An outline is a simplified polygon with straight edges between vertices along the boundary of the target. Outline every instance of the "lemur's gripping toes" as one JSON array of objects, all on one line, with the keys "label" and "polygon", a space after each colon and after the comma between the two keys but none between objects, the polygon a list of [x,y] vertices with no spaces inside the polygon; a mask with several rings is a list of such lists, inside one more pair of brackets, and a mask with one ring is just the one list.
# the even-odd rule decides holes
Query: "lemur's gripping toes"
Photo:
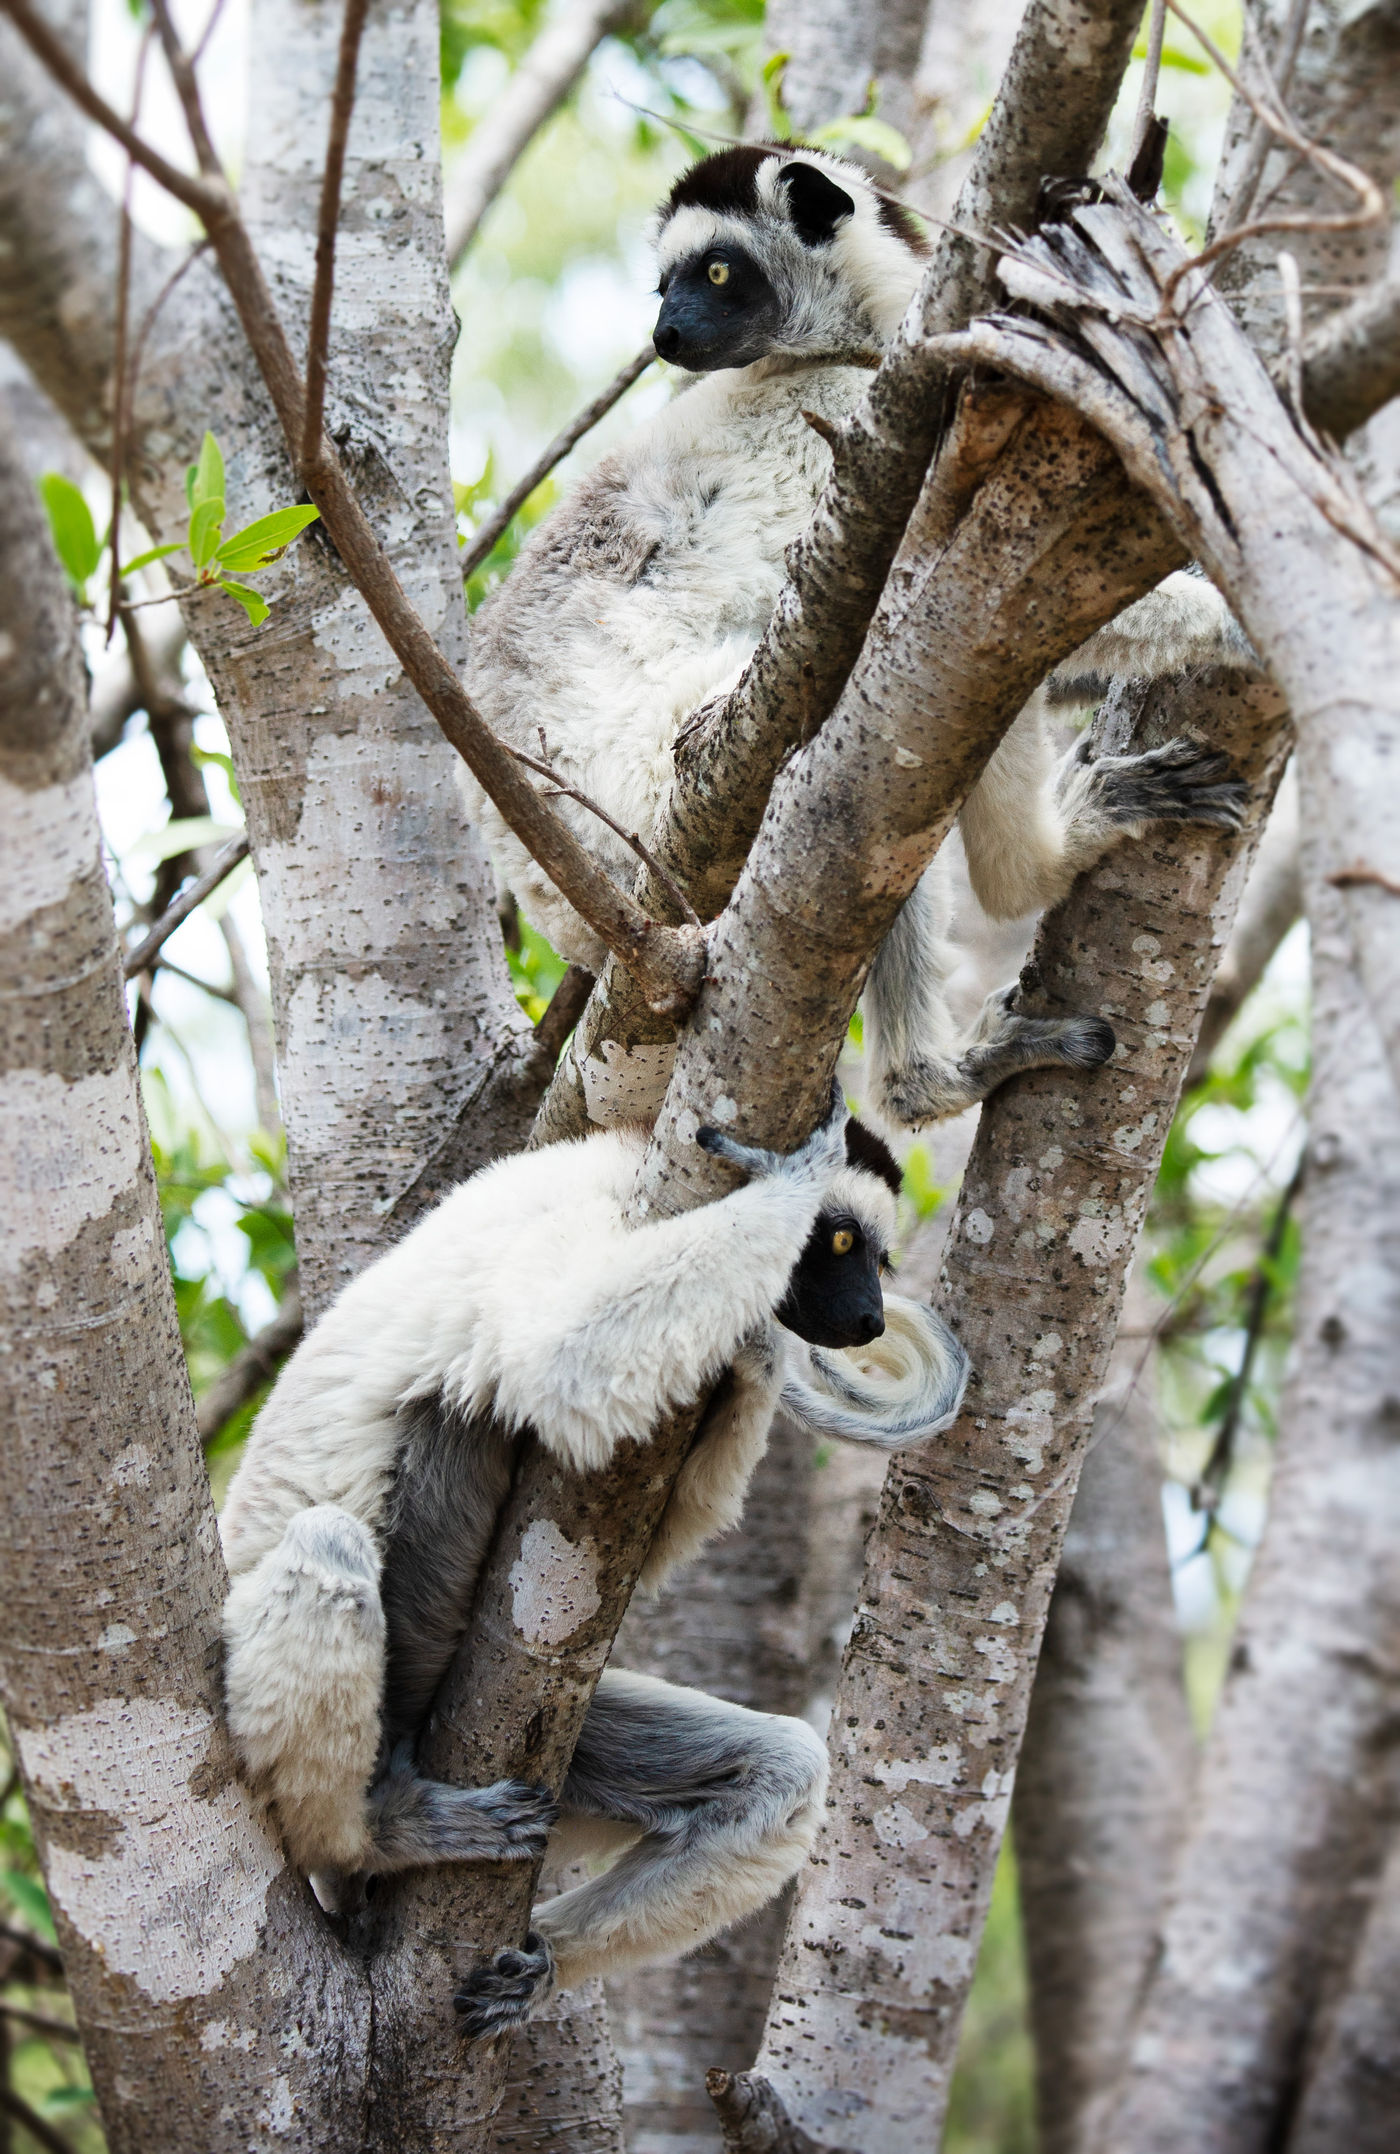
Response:
[{"label": "lemur's gripping toes", "polygon": [[527,1427],[574,1470],[602,1468],[622,1440],[646,1441],[667,1410],[712,1393],[712,1402],[668,1505],[643,1580],[653,1584],[737,1518],[778,1400],[825,1433],[892,1446],[938,1431],[955,1415],[967,1372],[962,1348],[930,1310],[882,1299],[879,1276],[894,1224],[895,1162],[842,1108],[790,1157],[752,1150],[713,1130],[700,1141],[746,1177],[727,1197],[678,1217],[628,1227],[624,1215],[646,1138],[624,1130],[509,1158],[475,1175],[346,1289],[292,1356],[258,1419],[220,1521],[232,1582],[225,1617],[228,1722],[246,1774],[274,1801],[291,1857],[334,1905],[347,1878],[455,1860],[535,1858],[556,1822],[570,1852],[616,1853],[611,1869],[536,1910],[536,1937],[465,1980],[460,2004],[466,2031],[485,2035],[528,2016],[552,1985],[680,1953],[764,1902],[800,1864],[820,1816],[826,1753],[807,1726],[618,1670],[604,1673],[561,1795],[515,1782],[464,1790],[424,1778],[413,1745],[464,1632],[521,1434]]},{"label": "lemur's gripping toes", "polygon": [[[829,452],[804,415],[838,421],[860,401],[870,373],[850,360],[884,350],[916,289],[927,250],[914,219],[858,169],[824,152],[777,147],[728,149],[701,161],[679,180],[655,221],[661,304],[656,350],[691,377],[673,402],[600,463],[531,538],[505,584],[477,614],[470,687],[491,727],[511,744],[537,754],[540,730],[559,771],[630,831],[651,832],[674,776],[674,741],[692,711],[735,685],[765,628],[785,577],[784,551],[806,526],[830,466]],[[1107,766],[1057,768],[1033,703],[995,755],[960,818],[975,893],[996,917],[1016,917],[1055,901],[1083,867],[1154,820],[1237,824],[1244,796],[1216,757],[1188,743]],[[871,1100],[891,1121],[915,1127],[980,1099],[1015,1070],[1057,1062],[1092,1068],[1113,1052],[1112,1030],[1101,1019],[1029,1020],[994,996],[969,1037],[953,1022],[946,999],[948,896],[936,863],[880,954],[869,985]],[[1063,687],[1113,672],[1155,676],[1201,662],[1250,663],[1253,655],[1211,584],[1183,572],[1092,637],[1055,676]],[[461,767],[467,805],[526,917],[565,955],[596,970],[601,948]],[[630,887],[636,857],[604,824],[566,796],[552,802],[616,880]]]}]

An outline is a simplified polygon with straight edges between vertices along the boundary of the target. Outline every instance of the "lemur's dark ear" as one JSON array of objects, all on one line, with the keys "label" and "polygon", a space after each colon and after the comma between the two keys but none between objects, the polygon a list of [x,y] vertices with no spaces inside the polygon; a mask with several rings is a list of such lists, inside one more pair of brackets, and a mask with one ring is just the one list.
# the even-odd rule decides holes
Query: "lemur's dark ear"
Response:
[{"label": "lemur's dark ear", "polygon": [[781,168],[778,178],[787,191],[793,224],[800,238],[809,246],[822,245],[830,240],[839,224],[854,213],[855,200],[814,165],[795,161]]}]

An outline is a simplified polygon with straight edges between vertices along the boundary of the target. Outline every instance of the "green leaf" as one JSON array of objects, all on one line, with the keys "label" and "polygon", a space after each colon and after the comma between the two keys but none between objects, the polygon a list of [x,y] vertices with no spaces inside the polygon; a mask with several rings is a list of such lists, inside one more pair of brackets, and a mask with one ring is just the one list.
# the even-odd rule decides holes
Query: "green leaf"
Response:
[{"label": "green leaf", "polygon": [[270,609],[263,597],[251,588],[225,578],[219,578],[217,587],[232,596],[244,607],[251,625],[257,628],[268,616]]},{"label": "green leaf", "polygon": [[192,512],[189,525],[188,550],[196,566],[202,568],[212,559],[219,544],[225,505],[222,495],[201,500]]},{"label": "green leaf", "polygon": [[80,489],[60,472],[44,473],[37,483],[58,557],[80,599],[85,599],[85,584],[96,570],[103,545],[96,532],[90,510]]},{"label": "green leaf", "polygon": [[894,169],[903,172],[912,164],[912,150],[904,136],[891,125],[871,114],[841,117],[812,130],[807,139],[813,146],[835,147],[842,144],[853,146],[878,157]]},{"label": "green leaf", "polygon": [[188,505],[192,513],[195,505],[195,485],[198,467],[193,463],[186,467],[185,480],[185,488]]},{"label": "green leaf", "polygon": [[221,768],[225,773],[233,799],[241,807],[241,800],[235,768],[231,755],[225,752],[207,750],[191,742],[189,749],[190,759],[200,768],[213,766]]},{"label": "green leaf", "polygon": [[126,577],[180,550],[180,542],[173,542],[152,548],[121,565],[121,576]]},{"label": "green leaf", "polygon": [[266,515],[231,535],[219,546],[215,557],[219,564],[234,570],[249,571],[270,565],[302,531],[319,518],[319,512],[313,505],[289,507]]},{"label": "green leaf", "polygon": [[0,1887],[24,1920],[47,1941],[56,1942],[56,1937],[47,1896],[41,1883],[20,1871],[0,1869]]},{"label": "green leaf", "polygon": [[195,468],[190,496],[192,509],[196,509],[202,504],[216,499],[222,501],[226,493],[224,460],[216,438],[211,432],[205,431],[198,461]]},{"label": "green leaf", "polygon": [[762,69],[762,81],[772,137],[777,142],[789,142],[801,140],[782,102],[782,78],[791,56],[787,51],[773,54]]},{"label": "green leaf", "polygon": [[78,2113],[91,2107],[96,2099],[92,2088],[79,2085],[60,2085],[51,2088],[40,2098],[43,2114],[60,2118]]}]

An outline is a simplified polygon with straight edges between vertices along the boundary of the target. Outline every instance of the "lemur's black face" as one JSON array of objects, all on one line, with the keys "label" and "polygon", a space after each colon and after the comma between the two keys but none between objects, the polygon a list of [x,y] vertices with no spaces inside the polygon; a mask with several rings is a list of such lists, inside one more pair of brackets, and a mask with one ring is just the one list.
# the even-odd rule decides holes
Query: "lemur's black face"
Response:
[{"label": "lemur's black face", "polygon": [[779,324],[779,303],[771,285],[754,260],[736,244],[716,247],[681,262],[666,272],[661,284],[663,303],[652,338],[658,356],[693,373],[748,365],[769,349]]},{"label": "lemur's black face", "polygon": [[873,1244],[858,1221],[846,1212],[822,1211],[789,1280],[787,1292],[775,1312],[778,1322],[811,1344],[829,1348],[864,1346],[882,1334],[885,1327],[880,1272],[887,1253]]}]

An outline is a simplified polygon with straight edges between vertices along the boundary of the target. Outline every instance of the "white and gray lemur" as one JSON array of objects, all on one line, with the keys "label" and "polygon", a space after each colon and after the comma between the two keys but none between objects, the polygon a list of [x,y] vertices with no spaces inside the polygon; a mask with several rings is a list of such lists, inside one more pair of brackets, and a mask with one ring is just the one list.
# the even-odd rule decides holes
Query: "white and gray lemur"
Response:
[{"label": "white and gray lemur", "polygon": [[[694,377],[672,403],[597,466],[530,539],[504,585],[477,614],[469,686],[490,726],[507,742],[537,754],[540,731],[559,771],[630,830],[650,834],[674,776],[673,745],[689,714],[736,683],[765,628],[785,577],[784,551],[806,526],[829,469],[829,451],[802,414],[838,421],[860,401],[869,372],[842,360],[886,346],[918,285],[927,249],[912,218],[856,168],[821,151],[739,147],[705,158],[679,180],[658,215],[655,236],[662,304],[654,335],[657,352]],[[1014,919],[1055,902],[1112,844],[1158,820],[1238,826],[1244,798],[1222,757],[1180,739],[1143,755],[1055,760],[1032,703],[996,752],[959,818],[974,894],[993,917]],[[1112,1028],[1096,1017],[1038,1021],[1013,1012],[1006,991],[990,997],[971,1033],[961,1035],[946,1003],[948,898],[944,870],[937,861],[906,905],[873,966],[864,1001],[871,1105],[893,1123],[911,1128],[963,1109],[1019,1069],[1058,1062],[1094,1068],[1113,1052]],[[1201,662],[1249,663],[1253,653],[1210,583],[1182,572],[1121,615],[1068,660],[1056,679],[1118,673],[1156,677]],[[524,915],[565,956],[596,970],[600,946],[459,766],[467,806]],[[635,855],[582,805],[555,795],[554,805],[620,884],[631,885]]]},{"label": "white and gray lemur", "polygon": [[623,1129],[505,1159],[475,1175],[343,1291],[286,1365],[256,1423],[220,1520],[232,1585],[225,1612],[228,1725],[249,1781],[275,1802],[290,1856],[334,1905],[346,1879],[446,1861],[537,1857],[556,1818],[564,1855],[616,1853],[608,1870],[538,1908],[525,1951],[505,1951],[465,1980],[457,2002],[465,2032],[489,2035],[529,2017],[554,1987],[681,1953],[760,1905],[800,1866],[822,1812],[826,1751],[806,1724],[610,1668],[592,1702],[557,1810],[547,1791],[515,1782],[464,1790],[422,1777],[413,1746],[463,1634],[524,1430],[576,1470],[601,1468],[622,1440],[647,1441],[666,1410],[712,1395],[642,1576],[650,1586],[736,1520],[777,1404],[823,1433],[894,1447],[948,1426],[968,1373],[962,1347],[931,1310],[880,1295],[899,1173],[885,1147],[841,1108],[789,1158],[748,1148],[710,1129],[698,1141],[747,1176],[730,1195],[678,1217],[627,1225],[624,1216],[646,1137]]}]

